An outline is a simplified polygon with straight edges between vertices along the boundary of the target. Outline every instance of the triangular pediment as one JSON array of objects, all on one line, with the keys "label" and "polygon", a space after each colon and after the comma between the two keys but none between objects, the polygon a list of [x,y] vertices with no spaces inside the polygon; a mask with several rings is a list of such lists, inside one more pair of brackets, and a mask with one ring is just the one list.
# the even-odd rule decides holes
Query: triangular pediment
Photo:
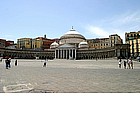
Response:
[{"label": "triangular pediment", "polygon": [[59,45],[57,49],[64,49],[75,48],[75,46],[70,44],[62,44],[64,45]]}]

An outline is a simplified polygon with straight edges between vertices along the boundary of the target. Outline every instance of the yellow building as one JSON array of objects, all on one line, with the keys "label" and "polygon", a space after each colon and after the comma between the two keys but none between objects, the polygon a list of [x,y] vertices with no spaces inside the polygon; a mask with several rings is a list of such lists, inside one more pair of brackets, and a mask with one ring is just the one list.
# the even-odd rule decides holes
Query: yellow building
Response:
[{"label": "yellow building", "polygon": [[17,40],[17,48],[22,49],[32,49],[32,39],[30,38],[21,38]]},{"label": "yellow building", "polygon": [[140,56],[140,31],[136,32],[125,33],[125,38],[126,44],[130,44],[130,53],[132,57],[135,57]]},{"label": "yellow building", "polygon": [[50,49],[50,46],[53,42],[59,40],[57,39],[50,39],[46,38],[46,36],[42,37],[38,37],[33,39],[31,38],[21,38],[17,40],[17,48],[24,49],[28,49],[39,50]]},{"label": "yellow building", "polygon": [[43,42],[41,38],[36,38],[32,40],[32,48],[35,49],[40,49],[43,43]]}]

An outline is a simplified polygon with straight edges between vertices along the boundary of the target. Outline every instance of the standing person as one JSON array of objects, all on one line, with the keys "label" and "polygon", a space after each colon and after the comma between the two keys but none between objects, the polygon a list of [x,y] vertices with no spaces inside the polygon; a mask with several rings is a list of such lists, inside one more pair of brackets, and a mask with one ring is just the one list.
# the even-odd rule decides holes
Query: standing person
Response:
[{"label": "standing person", "polygon": [[119,68],[121,68],[122,60],[120,58],[119,63]]},{"label": "standing person", "polygon": [[8,57],[5,61],[6,67],[7,70],[9,66],[9,62]]},{"label": "standing person", "polygon": [[131,59],[130,65],[133,70],[133,60]]},{"label": "standing person", "polygon": [[43,67],[46,67],[47,65],[47,58],[44,62]]},{"label": "standing person", "polygon": [[17,60],[15,60],[15,66],[17,66]]},{"label": "standing person", "polygon": [[127,63],[124,59],[124,67],[126,70],[126,63]]},{"label": "standing person", "polygon": [[9,58],[8,61],[8,66],[10,69],[11,65],[11,58]]},{"label": "standing person", "polygon": [[128,69],[132,68],[130,67],[131,65],[131,59],[128,59]]}]

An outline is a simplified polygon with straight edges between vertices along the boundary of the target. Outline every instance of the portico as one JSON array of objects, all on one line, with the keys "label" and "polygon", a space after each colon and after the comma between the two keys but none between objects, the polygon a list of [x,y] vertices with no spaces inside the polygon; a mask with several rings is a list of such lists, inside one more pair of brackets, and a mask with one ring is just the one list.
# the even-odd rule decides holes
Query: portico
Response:
[{"label": "portico", "polygon": [[60,46],[56,49],[55,50],[55,59],[76,59],[76,50],[75,46],[69,44],[65,44]]}]

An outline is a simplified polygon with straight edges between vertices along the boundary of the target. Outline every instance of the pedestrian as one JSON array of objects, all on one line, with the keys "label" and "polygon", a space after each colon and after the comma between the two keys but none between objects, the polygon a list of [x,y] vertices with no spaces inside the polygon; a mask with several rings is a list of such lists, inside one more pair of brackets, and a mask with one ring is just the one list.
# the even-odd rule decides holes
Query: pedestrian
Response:
[{"label": "pedestrian", "polygon": [[127,69],[130,69],[131,67],[131,59],[128,59],[128,65]]},{"label": "pedestrian", "polygon": [[46,67],[47,65],[47,58],[44,62],[43,67]]},{"label": "pedestrian", "polygon": [[130,64],[130,65],[133,70],[133,63],[132,58]]},{"label": "pedestrian", "polygon": [[7,70],[9,66],[9,62],[8,57],[5,61],[6,67]]},{"label": "pedestrian", "polygon": [[126,63],[127,63],[124,59],[124,69],[126,69]]},{"label": "pedestrian", "polygon": [[15,60],[15,66],[17,66],[17,60]]},{"label": "pedestrian", "polygon": [[11,68],[11,58],[9,58],[8,61],[8,67]]},{"label": "pedestrian", "polygon": [[122,60],[120,58],[119,63],[119,68],[121,68]]},{"label": "pedestrian", "polygon": [[46,61],[44,61],[43,67],[46,67]]}]

